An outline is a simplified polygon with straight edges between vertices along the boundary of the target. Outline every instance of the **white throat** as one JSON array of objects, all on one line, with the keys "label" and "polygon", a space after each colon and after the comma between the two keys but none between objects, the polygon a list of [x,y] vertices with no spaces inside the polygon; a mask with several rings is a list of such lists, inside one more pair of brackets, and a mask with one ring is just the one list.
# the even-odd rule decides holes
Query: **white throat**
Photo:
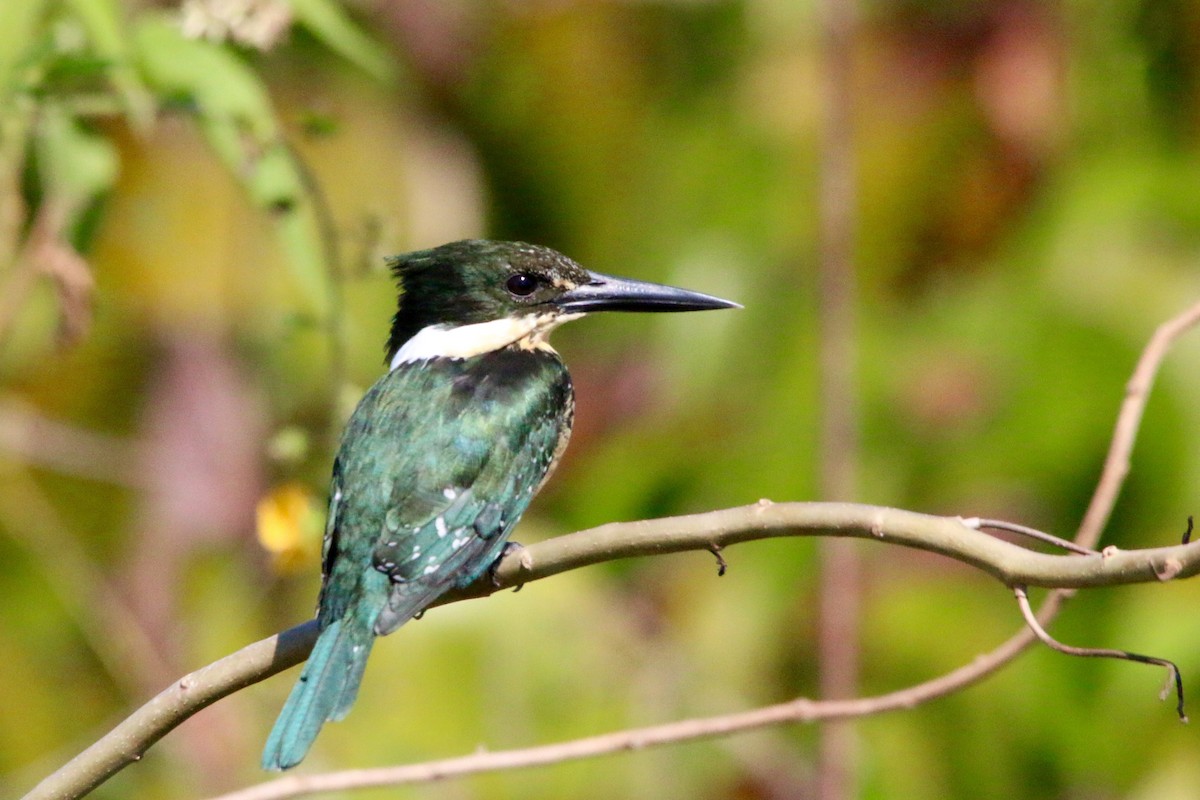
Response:
[{"label": "white throat", "polygon": [[418,362],[438,358],[460,360],[495,351],[514,345],[526,349],[554,352],[546,340],[550,331],[561,323],[581,317],[584,314],[557,314],[543,313],[504,318],[481,323],[456,326],[432,325],[422,329],[403,344],[392,359],[390,369],[394,370],[402,364]]}]

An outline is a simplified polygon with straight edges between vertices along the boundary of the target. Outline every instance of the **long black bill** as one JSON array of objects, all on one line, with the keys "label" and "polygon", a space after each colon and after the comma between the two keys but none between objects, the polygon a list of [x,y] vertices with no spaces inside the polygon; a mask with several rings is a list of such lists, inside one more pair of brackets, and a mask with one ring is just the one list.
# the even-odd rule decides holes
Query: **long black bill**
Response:
[{"label": "long black bill", "polygon": [[562,311],[569,313],[582,313],[598,311],[671,312],[695,311],[728,308],[740,308],[740,304],[702,293],[670,286],[589,272],[590,281],[560,295],[555,302]]}]

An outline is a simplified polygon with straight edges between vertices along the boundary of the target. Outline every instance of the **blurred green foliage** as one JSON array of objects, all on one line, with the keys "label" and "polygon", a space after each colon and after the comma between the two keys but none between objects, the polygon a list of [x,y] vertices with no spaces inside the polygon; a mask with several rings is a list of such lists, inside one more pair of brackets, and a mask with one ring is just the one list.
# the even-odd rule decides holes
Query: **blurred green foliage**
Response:
[{"label": "blurred green foliage", "polygon": [[[8,795],[34,784],[172,678],[306,617],[316,597],[317,565],[284,573],[254,538],[255,505],[277,487],[302,485],[321,499],[340,420],[377,375],[394,294],[379,256],[469,236],[528,239],[559,248],[596,270],[688,285],[744,302],[738,314],[586,320],[557,334],[580,395],[576,433],[564,464],[516,535],[526,541],[608,521],[815,496],[816,200],[824,80],[816,10],[789,0],[531,3],[254,1],[250,18],[222,18],[220,0],[171,6],[110,0],[0,1],[0,589],[7,601],[0,619],[0,785]],[[855,58],[862,500],[940,513],[1002,517],[1068,535],[1086,506],[1134,358],[1155,326],[1200,295],[1200,35],[1198,2],[864,2]],[[710,556],[695,554],[586,569],[488,600],[439,609],[379,645],[352,717],[325,731],[304,769],[375,765],[513,747],[815,694],[813,543],[796,541],[736,547],[719,582]],[[1153,699],[1161,676],[1152,669],[1033,651],[985,683],[922,708],[858,722],[863,797],[1191,798],[1200,794],[1196,735]],[[864,544],[863,693],[887,692],[944,673],[995,645],[1020,625],[1008,592],[979,575],[920,553]],[[799,727],[404,791],[409,797],[804,797],[816,732]],[[1176,542],[1200,484],[1200,340],[1174,350],[1151,400],[1130,479],[1104,543],[1130,548]],[[250,688],[198,715],[94,796],[190,797],[255,781],[261,743],[292,676]],[[1062,640],[1175,658],[1194,694],[1200,675],[1200,624],[1183,612],[1200,599],[1200,583],[1081,593],[1053,629]]]}]

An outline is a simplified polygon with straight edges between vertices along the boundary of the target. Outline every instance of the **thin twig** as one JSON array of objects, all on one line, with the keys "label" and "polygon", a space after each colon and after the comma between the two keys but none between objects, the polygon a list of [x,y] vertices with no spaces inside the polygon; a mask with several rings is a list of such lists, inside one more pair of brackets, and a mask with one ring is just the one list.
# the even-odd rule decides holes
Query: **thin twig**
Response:
[{"label": "thin twig", "polygon": [[999,520],[974,518],[963,518],[963,524],[976,530],[989,529],[1002,530],[1035,539],[1081,555],[1099,555],[1099,552],[1079,545],[1074,542],[1024,525]]},{"label": "thin twig", "polygon": [[1089,548],[1095,547],[1109,519],[1130,468],[1130,460],[1148,397],[1164,357],[1177,339],[1200,323],[1200,303],[1196,303],[1158,327],[1145,348],[1126,387],[1125,397],[1118,415],[1111,443],[1100,478],[1075,538],[1076,543]]},{"label": "thin twig", "polygon": [[[727,571],[728,565],[721,552],[721,547],[714,545],[709,549],[717,561],[717,573],[718,577],[723,577]],[[517,590],[521,589],[518,585]]]},{"label": "thin twig", "polygon": [[1189,722],[1184,707],[1184,690],[1180,671],[1175,663],[1166,659],[1138,654],[1118,649],[1079,647],[1065,644],[1053,638],[1042,626],[1032,611],[1025,587],[1015,585],[1012,589],[1025,620],[1039,640],[1053,649],[1073,656],[1111,658],[1161,666],[1168,670],[1168,679],[1160,698],[1164,701],[1173,684],[1177,699],[1177,714],[1183,723]]}]

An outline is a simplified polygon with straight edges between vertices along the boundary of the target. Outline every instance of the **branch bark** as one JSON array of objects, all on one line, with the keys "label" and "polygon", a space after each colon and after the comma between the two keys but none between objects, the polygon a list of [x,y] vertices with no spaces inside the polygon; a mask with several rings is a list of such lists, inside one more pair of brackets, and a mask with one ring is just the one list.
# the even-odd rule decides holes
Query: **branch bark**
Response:
[{"label": "branch bark", "polygon": [[[510,553],[497,567],[495,584],[486,580],[442,600],[450,602],[487,595],[575,569],[616,559],[690,551],[704,551],[767,538],[825,536],[856,538],[910,547],[941,554],[983,571],[1010,587],[1025,586],[1072,588],[1111,586],[1190,577],[1200,572],[1200,541],[1167,547],[1128,551],[1107,550],[1094,556],[1041,554],[984,534],[965,525],[961,519],[867,505],[836,503],[776,503],[762,501],[753,505],[679,517],[611,524],[546,540]],[[198,710],[231,693],[300,663],[308,656],[317,635],[315,622],[311,621],[247,647],[178,680],[30,792],[26,800],[80,797],[144,754],[149,747]],[[782,718],[800,721],[847,717],[911,706],[936,695],[942,683],[932,682],[877,698],[821,703],[803,699],[730,716],[681,722],[533,749],[542,758],[548,748],[561,748],[575,757],[618,750],[718,734],[776,723]],[[441,776],[466,772],[445,772],[447,762],[417,766]],[[478,771],[477,761],[453,759],[455,770]],[[977,662],[955,680],[983,677]],[[503,760],[513,754],[496,754],[492,757]]]}]

